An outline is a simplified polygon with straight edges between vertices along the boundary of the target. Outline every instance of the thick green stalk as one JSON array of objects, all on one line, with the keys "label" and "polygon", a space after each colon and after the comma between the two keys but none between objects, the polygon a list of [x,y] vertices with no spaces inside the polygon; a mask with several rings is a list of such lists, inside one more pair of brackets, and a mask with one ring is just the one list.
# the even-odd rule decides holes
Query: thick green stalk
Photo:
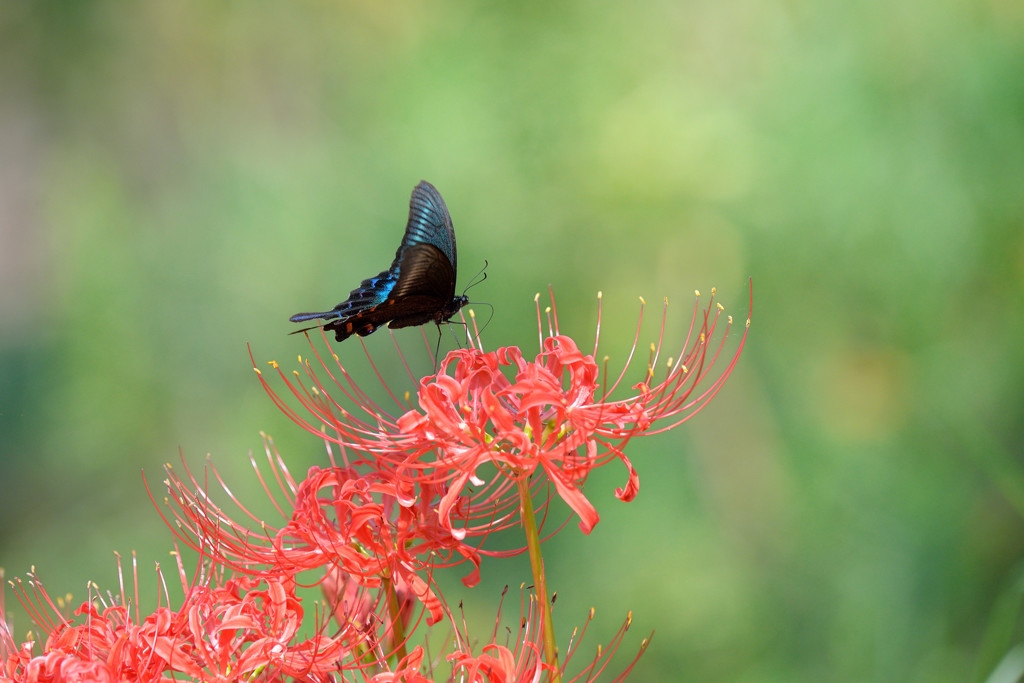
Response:
[{"label": "thick green stalk", "polygon": [[393,644],[397,646],[396,653],[397,661],[401,661],[406,657],[407,653],[405,645],[405,638],[404,627],[401,617],[401,606],[394,582],[388,577],[383,583],[383,588],[387,591],[388,601],[388,608],[391,621]]},{"label": "thick green stalk", "polygon": [[538,609],[540,608],[545,660],[551,667],[550,683],[561,683],[561,678],[558,660],[558,651],[555,639],[551,611],[551,604],[549,600],[543,563],[541,555],[539,534],[533,507],[528,478],[524,477],[518,480],[517,484],[520,498],[521,516],[527,541]]}]

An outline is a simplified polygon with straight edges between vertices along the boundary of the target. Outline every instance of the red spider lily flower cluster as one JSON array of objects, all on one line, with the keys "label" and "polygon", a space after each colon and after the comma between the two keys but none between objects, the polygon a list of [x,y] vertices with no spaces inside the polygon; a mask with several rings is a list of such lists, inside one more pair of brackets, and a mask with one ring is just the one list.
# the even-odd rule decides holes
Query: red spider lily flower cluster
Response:
[{"label": "red spider lily flower cluster", "polygon": [[[514,638],[510,630],[504,643],[498,641],[501,607],[499,606],[499,615],[489,639],[476,655],[467,650],[458,649],[447,657],[453,664],[453,680],[484,681],[540,681],[551,674],[553,667],[544,660],[541,640],[542,620],[535,596],[530,595],[521,601],[519,626]],[[562,661],[557,668],[557,674],[565,681],[594,681],[606,669],[631,625],[632,615],[628,615],[606,648],[599,646],[593,659],[573,675],[567,673],[576,657],[589,625],[595,616],[592,608],[582,627],[574,630]],[[643,640],[639,650],[629,665],[610,680],[615,682],[625,679],[651,642],[649,637]],[[462,632],[462,642],[471,642],[468,634]],[[507,586],[502,596],[504,602]]]},{"label": "red spider lily flower cluster", "polygon": [[[33,654],[37,644],[31,638],[19,646],[6,623],[0,619],[0,682],[160,681],[180,680],[228,682],[249,681],[284,681],[385,683],[390,682],[478,681],[537,682],[553,668],[543,661],[540,622],[535,598],[524,599],[516,636],[500,641],[501,605],[490,636],[476,652],[466,628],[450,623],[452,646],[445,657],[450,673],[438,675],[439,662],[427,661],[424,649],[418,646],[392,664],[387,657],[355,644],[349,618],[337,620],[344,626],[330,637],[326,625],[316,626],[313,638],[296,637],[304,615],[292,581],[243,576],[227,578],[214,572],[185,585],[186,595],[179,609],[160,606],[144,617],[139,615],[137,575],[134,612],[129,606],[132,598],[123,593],[113,601],[94,594],[69,616],[62,601],[56,605],[36,578],[12,583],[17,597],[46,635],[41,654]],[[572,676],[563,675],[573,661],[593,615],[592,609],[583,627],[574,631],[558,672],[565,681],[591,681],[608,666],[631,624],[628,617],[606,647],[599,647],[593,659]],[[648,637],[627,667],[611,680],[625,679],[651,641]],[[184,582],[184,571],[179,561],[178,570]]]},{"label": "red spider lily flower cluster", "polygon": [[[554,301],[544,314],[537,303],[540,351],[531,359],[515,346],[484,352],[477,333],[470,348],[450,352],[433,375],[419,381],[415,404],[388,391],[397,408],[389,412],[370,399],[332,353],[329,362],[312,346],[318,366],[304,362],[305,378],[278,373],[303,410],[297,410],[259,373],[260,383],[291,419],[326,442],[331,466],[311,468],[301,481],[292,477],[269,437],[263,436],[269,471],[250,461],[280,520],[265,520],[237,500],[212,464],[197,478],[185,464],[183,477],[167,466],[165,520],[181,545],[199,554],[201,567],[190,580],[176,552],[184,600],[174,607],[165,586],[152,613],[140,615],[138,594],[104,600],[92,594],[71,617],[52,601],[37,580],[14,584],[16,595],[46,638],[19,643],[0,619],[0,682],[98,680],[284,681],[541,681],[594,680],[604,672],[630,624],[628,618],[611,642],[571,678],[568,672],[586,625],[558,655],[539,546],[553,498],[562,498],[588,533],[600,518],[582,488],[591,470],[609,462],[622,462],[628,478],[615,495],[626,502],[638,495],[640,477],[622,449],[632,437],[667,430],[689,419],[711,400],[733,370],[746,339],[749,316],[736,349],[719,372],[712,373],[733,324],[712,299],[702,310],[698,293],[685,343],[660,371],[667,307],[649,360],[632,382],[625,380],[640,337],[640,322],[625,368],[612,380],[596,361],[599,333],[589,354],[559,331]],[[500,606],[491,638],[478,645],[447,604],[433,577],[437,571],[466,563],[472,568],[462,581],[470,588],[479,582],[482,556],[509,556],[529,549],[536,588],[522,599],[519,626],[499,643]],[[436,660],[411,635],[423,624],[449,629],[450,647]],[[526,532],[526,546],[508,551],[486,547],[491,533],[519,526]],[[309,617],[297,592],[304,582],[319,588],[325,601]],[[640,654],[612,681],[624,679]],[[443,662],[451,673],[438,674]]]},{"label": "red spider lily flower cluster", "polygon": [[80,605],[71,618],[55,605],[39,582],[31,576],[27,585],[12,581],[18,599],[46,635],[41,654],[33,654],[35,644],[31,639],[18,646],[5,623],[0,625],[0,681],[165,681],[170,674],[198,681],[289,680],[329,681],[339,668],[337,663],[357,637],[343,629],[330,638],[321,630],[309,640],[297,636],[305,616],[291,578],[257,578],[210,574],[184,585],[186,597],[179,608],[171,609],[166,592],[158,608],[142,618],[139,613],[136,589],[134,614],[123,591],[118,601],[108,603],[95,595]]},{"label": "red spider lily flower cluster", "polygon": [[[257,575],[269,572],[292,574],[319,569],[334,571],[365,588],[376,589],[386,584],[401,594],[413,596],[427,608],[427,622],[434,624],[444,616],[443,606],[421,574],[440,567],[468,560],[476,567],[463,581],[471,587],[479,581],[480,554],[439,525],[436,511],[398,491],[401,484],[343,467],[311,468],[301,483],[293,481],[269,437],[264,436],[267,456],[289,512],[279,528],[261,519],[258,532],[235,520],[208,497],[206,489],[185,466],[186,478],[182,480],[169,469],[167,482],[175,523],[170,525],[183,544],[239,572]],[[220,481],[215,467],[209,468]]]},{"label": "red spider lily flower cluster", "polygon": [[[392,416],[357,389],[335,355],[329,363],[313,348],[326,383],[307,359],[304,366],[309,383],[292,379],[272,364],[309,416],[296,412],[260,374],[265,389],[294,422],[326,440],[365,455],[358,463],[373,471],[439,495],[436,505],[439,523],[457,539],[492,533],[497,525],[516,517],[515,481],[526,480],[539,487],[538,469],[579,518],[580,529],[589,533],[600,517],[581,489],[591,470],[615,459],[625,466],[628,480],[615,494],[622,501],[633,500],[639,489],[639,476],[622,449],[633,436],[663,432],[693,417],[715,396],[733,370],[746,340],[749,316],[738,346],[722,371],[712,376],[733,324],[732,316],[725,316],[713,297],[702,311],[698,291],[686,339],[679,353],[668,359],[664,376],[655,381],[667,319],[666,301],[657,343],[652,345],[650,360],[626,397],[616,398],[636,351],[644,307],[628,360],[615,382],[603,381],[597,361],[601,311],[599,296],[598,327],[592,354],[584,354],[570,337],[559,334],[554,298],[548,312],[549,335],[545,336],[540,306],[536,308],[542,351],[529,361],[516,346],[484,352],[477,346],[448,353],[437,374],[419,381],[418,407]],[[495,470],[489,481],[478,476],[484,465]],[[726,331],[715,336],[721,324]]]}]

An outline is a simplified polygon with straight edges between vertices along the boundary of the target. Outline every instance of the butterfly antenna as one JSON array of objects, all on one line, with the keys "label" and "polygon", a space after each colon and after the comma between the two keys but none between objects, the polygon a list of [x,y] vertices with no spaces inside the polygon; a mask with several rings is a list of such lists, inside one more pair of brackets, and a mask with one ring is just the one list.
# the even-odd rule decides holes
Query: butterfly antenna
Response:
[{"label": "butterfly antenna", "polygon": [[484,282],[487,278],[486,270],[489,265],[488,259],[485,259],[484,265],[478,273],[474,276],[470,282],[465,288],[463,292],[464,295],[471,288]]}]

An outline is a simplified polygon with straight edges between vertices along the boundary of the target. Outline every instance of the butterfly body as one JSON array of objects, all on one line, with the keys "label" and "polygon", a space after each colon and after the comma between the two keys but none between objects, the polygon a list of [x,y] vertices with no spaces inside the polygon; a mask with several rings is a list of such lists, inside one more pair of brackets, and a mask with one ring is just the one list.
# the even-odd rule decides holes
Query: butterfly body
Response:
[{"label": "butterfly body", "polygon": [[359,286],[351,291],[347,299],[328,311],[295,314],[290,319],[293,323],[317,319],[329,320],[322,327],[335,332],[336,340],[340,342],[352,335],[366,336],[385,324],[394,329],[424,324],[432,321],[439,325],[454,316],[468,301],[467,296],[456,296],[457,256],[454,228],[445,203],[437,189],[427,181],[421,181],[412,192],[409,217],[403,238],[389,269],[362,281]]}]

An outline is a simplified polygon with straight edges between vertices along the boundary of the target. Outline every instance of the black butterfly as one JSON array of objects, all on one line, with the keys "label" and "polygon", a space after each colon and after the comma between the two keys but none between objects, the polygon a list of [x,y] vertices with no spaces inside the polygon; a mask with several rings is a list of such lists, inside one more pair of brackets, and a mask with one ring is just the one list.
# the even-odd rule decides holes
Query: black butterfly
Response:
[{"label": "black butterfly", "polygon": [[366,336],[385,324],[394,329],[419,325],[432,321],[439,325],[447,321],[468,302],[468,296],[455,296],[457,268],[456,243],[453,225],[445,203],[437,189],[427,181],[421,181],[412,191],[408,221],[403,238],[389,269],[362,281],[346,300],[329,311],[294,314],[290,322],[300,322],[319,318],[329,320],[323,327],[334,332],[339,343],[353,334]]}]

